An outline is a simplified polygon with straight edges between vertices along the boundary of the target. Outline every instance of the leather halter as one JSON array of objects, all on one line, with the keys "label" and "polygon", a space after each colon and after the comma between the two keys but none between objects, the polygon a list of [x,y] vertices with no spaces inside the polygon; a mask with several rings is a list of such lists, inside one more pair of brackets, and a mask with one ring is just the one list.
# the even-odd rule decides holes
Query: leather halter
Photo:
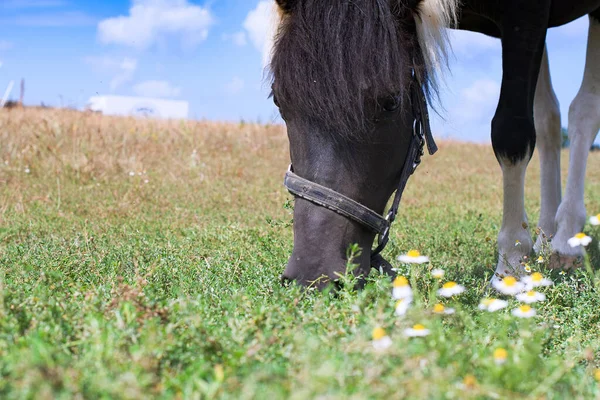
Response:
[{"label": "leather halter", "polygon": [[409,147],[393,202],[385,218],[376,212],[348,197],[333,190],[303,178],[295,174],[291,163],[285,175],[284,185],[291,194],[336,212],[359,223],[374,232],[378,235],[378,245],[371,253],[371,264],[375,269],[384,266],[391,267],[380,254],[388,243],[390,227],[397,215],[402,195],[408,180],[421,162],[421,158],[424,153],[424,145],[427,144],[429,154],[433,155],[438,149],[434,141],[430,126],[426,101],[422,86],[413,73],[413,79],[411,83],[411,99],[413,115],[413,132],[410,142]]}]

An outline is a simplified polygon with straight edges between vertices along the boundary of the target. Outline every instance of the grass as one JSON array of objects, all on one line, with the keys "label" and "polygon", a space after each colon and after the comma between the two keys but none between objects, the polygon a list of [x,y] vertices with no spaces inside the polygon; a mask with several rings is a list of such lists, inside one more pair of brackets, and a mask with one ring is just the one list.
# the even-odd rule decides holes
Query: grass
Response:
[{"label": "grass", "polygon": [[[501,175],[490,146],[441,141],[439,154],[425,159],[409,183],[385,256],[412,282],[416,301],[405,317],[395,317],[390,280],[373,272],[364,291],[354,292],[350,277],[337,295],[282,287],[279,280],[292,246],[291,197],[281,185],[289,157],[286,134],[280,126],[237,125],[202,122],[149,122],[72,112],[16,110],[0,113],[0,399],[53,398],[389,398],[600,398],[600,385],[593,375],[600,366],[600,298],[596,278],[585,269],[563,275],[540,267],[556,284],[543,290],[548,299],[536,307],[536,318],[519,320],[508,311],[518,304],[492,314],[477,310],[496,262],[495,240],[501,219]],[[468,287],[466,292],[443,303],[458,310],[454,315],[440,316],[431,313],[438,282],[429,275],[432,268],[444,268],[446,277]],[[585,200],[590,214],[600,211],[600,155],[590,154]],[[539,168],[536,154],[528,171],[526,203],[533,232],[539,211]],[[430,256],[431,264],[407,266],[393,260],[413,247]],[[382,326],[394,341],[385,352],[374,352],[370,336],[374,327]],[[408,339],[401,332],[419,322],[431,329],[429,337]],[[493,353],[498,346],[507,349],[507,363],[494,364]],[[598,265],[596,238],[589,246],[592,265]],[[586,233],[596,237],[598,231],[586,226]]]}]

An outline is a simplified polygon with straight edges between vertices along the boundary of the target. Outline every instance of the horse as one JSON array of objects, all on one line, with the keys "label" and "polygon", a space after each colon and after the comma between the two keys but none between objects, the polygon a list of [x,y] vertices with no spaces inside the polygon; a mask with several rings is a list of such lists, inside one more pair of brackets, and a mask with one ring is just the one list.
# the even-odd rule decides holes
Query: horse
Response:
[{"label": "horse", "polygon": [[[431,153],[437,151],[428,124],[427,106],[439,93],[439,78],[449,54],[449,29],[473,31],[500,39],[502,48],[502,82],[497,108],[491,122],[491,143],[503,177],[503,216],[497,239],[498,261],[491,283],[507,275],[524,276],[523,258],[547,244],[551,246],[555,262],[564,266],[581,256],[581,249],[568,246],[568,239],[578,233],[585,223],[584,182],[588,153],[600,126],[600,0],[583,0],[576,2],[565,0],[276,0],[277,17],[268,66],[273,100],[287,127],[291,164],[283,182],[294,197],[293,226],[294,240],[292,253],[281,277],[283,281],[321,289],[337,281],[346,271],[348,246],[355,243],[363,250],[354,261],[357,265],[353,273],[364,278],[373,266],[389,271],[390,265],[381,256],[407,180],[419,163],[425,143]],[[570,105],[568,130],[571,153],[565,195],[561,198],[560,160],[561,124],[558,102],[552,87],[546,45],[547,29],[568,23],[587,14],[590,22],[584,75],[580,90]],[[524,199],[525,172],[537,145],[541,166],[541,205],[538,236],[535,243],[531,237]],[[384,218],[384,210],[395,191],[394,203]]]}]

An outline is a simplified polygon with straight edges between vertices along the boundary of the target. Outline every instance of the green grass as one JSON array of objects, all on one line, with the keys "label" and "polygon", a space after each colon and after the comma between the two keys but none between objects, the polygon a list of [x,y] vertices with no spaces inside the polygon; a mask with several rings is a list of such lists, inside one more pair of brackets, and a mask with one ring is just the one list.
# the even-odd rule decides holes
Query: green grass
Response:
[{"label": "green grass", "polygon": [[[482,313],[477,307],[496,264],[495,240],[501,219],[501,174],[490,147],[441,141],[438,154],[426,158],[409,183],[385,256],[410,280],[417,293],[415,303],[405,318],[395,317],[390,278],[373,273],[363,291],[353,291],[351,278],[336,295],[281,286],[279,279],[292,247],[291,197],[281,185],[288,158],[287,139],[281,127],[200,123],[156,123],[50,111],[14,111],[0,114],[0,399],[57,398],[407,398],[560,398],[600,398],[600,385],[593,376],[600,363],[600,296],[597,279],[584,269],[565,274],[540,268],[555,281],[533,320],[519,320],[509,313],[518,303],[495,313]],[[431,314],[437,282],[429,276],[431,268],[444,268],[448,279],[467,286],[467,292],[443,303],[458,309],[456,315],[441,316]],[[600,155],[590,154],[585,200],[590,214],[600,212]],[[527,204],[532,232],[539,212],[539,168],[536,154],[527,174]],[[397,255],[416,247],[431,258],[431,264],[410,267],[395,261]],[[370,335],[375,326],[383,326],[394,342],[385,352],[374,352]],[[405,338],[402,330],[421,322],[433,331],[425,338]],[[509,351],[505,365],[495,365],[492,355],[497,346]],[[598,265],[597,239],[588,246],[593,266]],[[595,238],[599,232],[586,225],[586,232]]]}]

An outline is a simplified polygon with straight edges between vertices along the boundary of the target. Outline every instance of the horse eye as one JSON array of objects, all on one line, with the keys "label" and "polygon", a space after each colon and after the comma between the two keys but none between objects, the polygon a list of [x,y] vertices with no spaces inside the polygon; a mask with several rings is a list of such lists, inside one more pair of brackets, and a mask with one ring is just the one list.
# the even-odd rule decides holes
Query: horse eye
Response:
[{"label": "horse eye", "polygon": [[395,111],[399,108],[400,104],[400,100],[398,96],[391,96],[385,100],[383,104],[383,107],[386,111],[390,112]]}]

